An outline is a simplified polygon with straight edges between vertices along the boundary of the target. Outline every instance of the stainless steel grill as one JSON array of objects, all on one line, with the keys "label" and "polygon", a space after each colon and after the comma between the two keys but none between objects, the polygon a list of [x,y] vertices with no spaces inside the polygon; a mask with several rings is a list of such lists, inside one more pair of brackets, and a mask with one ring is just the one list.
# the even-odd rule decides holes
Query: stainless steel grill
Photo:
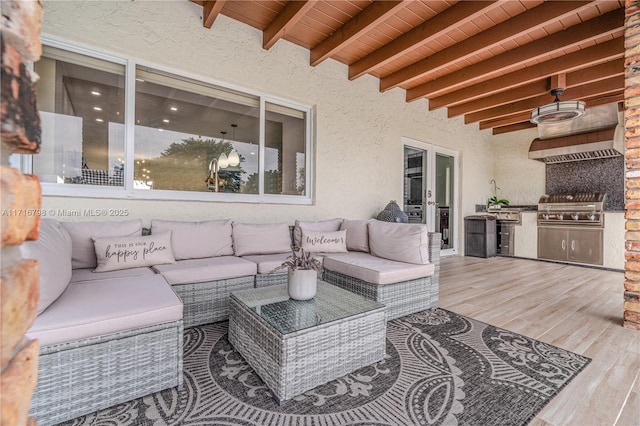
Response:
[{"label": "stainless steel grill", "polygon": [[604,216],[603,211],[606,194],[598,193],[578,193],[576,194],[566,194],[544,195],[539,199],[538,206],[538,214],[537,221],[539,226],[553,226],[557,225],[568,226],[579,226],[604,227]]}]

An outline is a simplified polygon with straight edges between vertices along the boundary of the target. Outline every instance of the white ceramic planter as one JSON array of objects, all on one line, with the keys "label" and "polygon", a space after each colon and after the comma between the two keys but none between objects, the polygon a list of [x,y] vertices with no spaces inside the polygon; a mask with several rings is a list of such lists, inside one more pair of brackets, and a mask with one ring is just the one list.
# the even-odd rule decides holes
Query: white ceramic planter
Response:
[{"label": "white ceramic planter", "polygon": [[317,287],[317,272],[313,270],[292,270],[290,267],[288,274],[288,283],[287,287],[290,298],[296,300],[309,300],[315,296]]}]

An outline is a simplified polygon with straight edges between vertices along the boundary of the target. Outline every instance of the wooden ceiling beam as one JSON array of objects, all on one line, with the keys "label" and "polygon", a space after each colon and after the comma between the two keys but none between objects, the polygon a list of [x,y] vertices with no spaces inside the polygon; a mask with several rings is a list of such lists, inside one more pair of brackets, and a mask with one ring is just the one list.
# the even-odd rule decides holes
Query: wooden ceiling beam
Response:
[{"label": "wooden ceiling beam", "polygon": [[203,26],[210,29],[218,15],[219,15],[227,0],[205,0],[202,2],[203,8]]},{"label": "wooden ceiling beam", "polygon": [[[552,86],[547,79],[543,79],[499,93],[461,104],[453,105],[448,108],[448,117],[452,117],[491,108],[529,98],[549,92]],[[624,75],[624,59],[621,58],[576,71],[567,74],[567,82],[565,88],[576,86],[602,80],[611,77],[618,75]]]},{"label": "wooden ceiling beam", "polygon": [[462,1],[452,6],[404,34],[364,57],[349,66],[349,79],[353,80],[379,67],[384,66],[407,52],[430,42],[451,29],[471,21],[500,5],[498,1]]},{"label": "wooden ceiling beam", "polygon": [[466,39],[450,47],[437,52],[426,58],[380,79],[380,91],[386,91],[399,86],[410,83],[414,80],[422,77],[431,72],[436,71],[450,64],[464,60],[474,55],[479,51],[484,51],[490,48],[542,27],[552,21],[558,21],[569,14],[573,14],[588,6],[590,2],[578,1],[569,1],[565,2],[545,2],[510,19],[494,26],[476,35]]},{"label": "wooden ceiling beam", "polygon": [[600,63],[619,58],[624,56],[624,39],[620,37],[615,39],[569,54],[516,71],[437,97],[429,99],[429,110],[466,102],[482,97],[507,90],[514,87],[529,83],[542,78],[546,78],[561,72],[569,72]]},{"label": "wooden ceiling beam", "polygon": [[405,7],[405,3],[410,0],[394,0],[392,1],[379,1],[373,2],[366,8],[323,41],[315,47],[311,49],[310,62],[311,66],[315,66],[332,55],[340,49],[356,40],[359,37],[396,13],[400,9]]},{"label": "wooden ceiling beam", "polygon": [[[528,122],[530,118],[530,112],[520,112],[509,116],[491,120],[480,121],[479,126],[480,130],[505,126],[520,123]],[[584,99],[586,103],[586,108],[607,104],[619,102],[624,99],[624,91],[608,94],[591,99]]]},{"label": "wooden ceiling beam", "polygon": [[309,0],[307,1],[289,1],[282,10],[263,32],[263,48],[268,50],[279,40],[285,36],[286,32],[296,25],[301,18],[317,3],[317,0]]},{"label": "wooden ceiling beam", "polygon": [[[518,112],[529,111],[541,105],[552,103],[554,99],[549,93],[535,98],[531,98],[465,115],[464,119],[466,124],[503,117]],[[567,100],[593,98],[618,92],[624,89],[624,76],[620,75],[592,83],[566,89],[562,95],[560,96],[561,100]],[[562,82],[552,83],[552,88],[559,87],[563,87]]]},{"label": "wooden ceiling beam", "polygon": [[512,132],[537,127],[536,125],[528,121],[526,122],[522,122],[510,125],[503,126],[499,127],[494,127],[491,134],[495,135]]},{"label": "wooden ceiling beam", "polygon": [[555,53],[582,43],[589,42],[607,35],[618,33],[622,34],[624,30],[624,12],[621,8],[599,17],[582,23],[516,48],[481,62],[465,67],[460,70],[422,84],[407,90],[406,99],[409,102],[423,97],[436,96],[451,92],[462,86],[500,74],[502,70],[521,63],[532,62],[537,59]]}]

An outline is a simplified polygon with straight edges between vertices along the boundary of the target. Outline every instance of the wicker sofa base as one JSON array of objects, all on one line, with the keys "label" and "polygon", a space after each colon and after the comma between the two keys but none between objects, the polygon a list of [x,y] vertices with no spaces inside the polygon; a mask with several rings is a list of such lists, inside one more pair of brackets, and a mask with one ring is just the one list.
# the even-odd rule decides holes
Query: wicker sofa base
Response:
[{"label": "wicker sofa base", "polygon": [[285,272],[279,273],[257,274],[255,277],[255,287],[258,288],[276,285],[286,284],[288,281],[288,274],[285,270]]},{"label": "wicker sofa base", "polygon": [[184,326],[187,327],[227,320],[229,316],[229,296],[232,291],[254,288],[255,276],[251,275],[242,277],[196,283],[176,284],[171,286],[183,302],[183,316]]},{"label": "wicker sofa base", "polygon": [[438,294],[439,288],[437,280],[438,274],[428,277],[391,284],[381,285],[374,284],[332,271],[324,269],[324,281],[381,303],[387,306],[387,320],[393,319],[428,309],[432,309],[438,307]]},{"label": "wicker sofa base", "polygon": [[51,425],[169,388],[183,385],[183,325],[182,321],[167,323],[105,336],[91,338],[81,341],[45,346],[40,349],[38,376],[38,384],[32,399],[30,415],[35,416],[40,426]]}]

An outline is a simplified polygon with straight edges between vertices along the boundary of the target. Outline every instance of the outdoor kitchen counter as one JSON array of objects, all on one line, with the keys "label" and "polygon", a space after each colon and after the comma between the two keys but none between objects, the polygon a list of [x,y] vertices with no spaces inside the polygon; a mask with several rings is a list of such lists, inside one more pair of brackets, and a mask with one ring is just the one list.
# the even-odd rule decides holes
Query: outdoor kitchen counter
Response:
[{"label": "outdoor kitchen counter", "polygon": [[[624,212],[618,211],[606,211],[604,222],[603,267],[620,270],[624,270],[625,256],[624,258],[625,246],[625,225]],[[514,256],[526,258],[537,258],[537,211],[522,211],[521,215],[522,219],[522,224],[518,226],[515,233],[514,250]]]}]

